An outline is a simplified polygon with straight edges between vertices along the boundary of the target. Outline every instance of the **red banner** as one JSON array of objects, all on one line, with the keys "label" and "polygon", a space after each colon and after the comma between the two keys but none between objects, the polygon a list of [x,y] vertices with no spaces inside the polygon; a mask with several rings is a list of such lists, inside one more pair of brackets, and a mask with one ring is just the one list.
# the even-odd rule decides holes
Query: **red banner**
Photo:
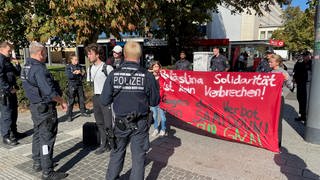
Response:
[{"label": "red banner", "polygon": [[176,70],[162,70],[161,75],[162,81],[161,85],[164,90],[165,97],[160,106],[172,115],[189,124],[222,138],[240,142],[267,149],[275,152],[279,152],[278,143],[278,126],[280,110],[283,78],[282,74],[266,73],[234,73],[220,72],[222,73],[210,72],[180,71]]}]

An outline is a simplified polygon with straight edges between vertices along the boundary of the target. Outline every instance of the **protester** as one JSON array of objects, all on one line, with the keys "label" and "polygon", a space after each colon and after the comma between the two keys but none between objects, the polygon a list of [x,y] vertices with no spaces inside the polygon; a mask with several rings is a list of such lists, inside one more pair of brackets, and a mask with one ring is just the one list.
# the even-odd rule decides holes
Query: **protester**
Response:
[{"label": "protester", "polygon": [[230,69],[230,65],[228,60],[224,55],[220,54],[220,51],[218,47],[214,47],[213,50],[213,56],[210,61],[210,67],[211,71],[220,72],[226,72]]},{"label": "protester", "polygon": [[68,120],[70,123],[72,120],[73,106],[75,102],[75,98],[78,97],[78,101],[80,110],[81,116],[86,117],[90,117],[90,115],[85,111],[87,111],[85,105],[85,97],[83,87],[83,82],[82,82],[86,72],[84,68],[80,65],[77,56],[73,53],[70,57],[70,64],[67,65],[66,68],[65,72],[68,79],[67,91],[68,103],[68,110],[66,114],[67,114]]},{"label": "protester", "polygon": [[105,107],[101,103],[99,99],[102,92],[103,86],[109,74],[113,69],[112,66],[104,64],[105,57],[104,50],[100,45],[94,43],[89,45],[85,48],[89,61],[94,64],[91,65],[88,71],[88,80],[93,82],[94,90],[93,105],[94,115],[101,139],[100,146],[95,152],[96,155],[98,155],[111,150],[110,143],[107,136],[106,132],[112,128],[112,113],[110,105]]},{"label": "protester", "polygon": [[299,105],[299,111],[300,117],[294,119],[297,121],[306,122],[307,108],[307,83],[309,78],[308,75],[308,71],[311,71],[311,67],[310,52],[306,51],[304,51],[300,59],[298,59],[294,66],[293,73],[293,81],[296,83],[297,87],[297,94],[296,94]]},{"label": "protester", "polygon": [[33,166],[33,170],[37,172],[42,170],[42,179],[49,180],[56,180],[65,178],[69,174],[54,171],[53,156],[53,151],[55,140],[57,133],[58,123],[56,103],[60,103],[63,111],[67,111],[67,105],[62,98],[59,90],[59,86],[46,67],[45,63],[47,56],[47,54],[45,46],[37,42],[31,42],[29,49],[31,58],[27,58],[26,63],[21,74],[22,84],[24,91],[25,89],[26,96],[30,102],[30,109],[34,126],[33,131],[32,150]]},{"label": "protester", "polygon": [[[159,106],[151,107],[151,111],[153,112],[154,126],[154,131],[152,135],[153,136],[155,136],[159,134],[160,136],[164,136],[166,132],[166,120],[165,111],[158,105]],[[160,90],[160,99],[163,100],[164,98],[164,91],[161,85],[160,85],[162,82],[160,76],[161,65],[159,61],[155,61],[151,64],[150,68],[150,72],[152,72],[155,77],[155,78],[159,84]],[[161,122],[160,134],[159,131],[158,114],[160,114]]]},{"label": "protester", "polygon": [[[1,42],[0,45],[0,111],[1,109],[0,121],[1,135],[3,139],[3,143],[9,145],[14,146],[18,144],[17,139],[22,137],[23,135],[22,133],[18,133],[17,128],[18,108],[18,104],[17,97],[16,93],[19,88],[18,88],[16,80],[16,76],[20,76],[21,67],[18,60],[11,58],[12,46],[9,42]],[[15,65],[11,64],[14,63]]]},{"label": "protester", "polygon": [[[284,85],[291,90],[293,90],[294,86],[294,85],[287,71],[282,68],[283,67],[282,64],[283,63],[282,59],[280,55],[279,55],[274,54],[269,57],[269,65],[272,70],[271,72],[274,73],[282,73],[284,77]],[[284,98],[282,94],[281,103],[280,115],[279,120],[278,133],[279,147],[281,147],[282,135],[282,114],[283,112]]]},{"label": "protester", "polygon": [[124,61],[122,55],[122,47],[118,45],[116,45],[113,49],[112,51],[113,55],[112,57],[108,59],[106,63],[107,65],[111,65],[114,69],[118,68]]},{"label": "protester", "polygon": [[153,75],[145,69],[141,67],[139,62],[142,52],[140,45],[137,43],[129,40],[124,47],[124,54],[125,60],[121,67],[112,71],[104,85],[103,91],[100,99],[103,105],[107,106],[113,103],[113,107],[115,115],[115,122],[114,133],[116,138],[116,149],[112,149],[106,176],[106,180],[112,180],[119,179],[119,175],[123,168],[127,145],[131,142],[130,149],[131,147],[132,165],[130,179],[135,180],[140,180],[144,179],[144,170],[146,157],[146,153],[149,148],[149,128],[148,115],[150,106],[158,106],[160,98],[158,85]]},{"label": "protester", "polygon": [[191,66],[190,68],[191,63],[186,59],[186,55],[184,51],[181,51],[180,54],[180,60],[178,60],[175,64],[174,69],[179,70],[190,70]]}]

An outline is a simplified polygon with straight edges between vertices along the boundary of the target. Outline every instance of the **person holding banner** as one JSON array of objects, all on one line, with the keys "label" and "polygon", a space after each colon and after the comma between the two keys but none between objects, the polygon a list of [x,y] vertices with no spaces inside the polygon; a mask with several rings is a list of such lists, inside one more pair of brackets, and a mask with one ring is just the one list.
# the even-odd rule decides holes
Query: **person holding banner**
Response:
[{"label": "person holding banner", "polygon": [[[165,111],[162,109],[161,109],[159,105],[157,106],[151,107],[151,111],[153,112],[154,126],[154,131],[152,135],[152,136],[156,136],[159,134],[160,136],[164,136],[166,132],[166,120]],[[159,61],[153,61],[151,65],[149,71],[152,72],[160,86],[159,85],[160,97],[161,101],[165,100],[164,99],[164,90],[161,85],[162,80],[160,77],[160,73],[161,65]],[[161,121],[161,125],[160,134],[159,131],[158,125],[159,127],[158,118],[158,113],[160,114]]]},{"label": "person holding banner", "polygon": [[[294,87],[294,85],[288,72],[282,68],[283,66],[283,62],[281,56],[276,54],[272,54],[269,59],[269,65],[272,70],[271,69],[271,73],[282,73],[284,77],[284,85],[292,91],[293,91]],[[284,99],[284,98],[282,94],[281,103],[281,107],[279,121],[278,131],[279,147],[281,147],[282,133],[282,118]]]}]

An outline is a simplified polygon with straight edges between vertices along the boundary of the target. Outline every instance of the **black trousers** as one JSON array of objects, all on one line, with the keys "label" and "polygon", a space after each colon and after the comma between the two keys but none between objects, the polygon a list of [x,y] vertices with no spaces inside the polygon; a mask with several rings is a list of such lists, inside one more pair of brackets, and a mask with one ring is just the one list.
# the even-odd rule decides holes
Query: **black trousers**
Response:
[{"label": "black trousers", "polygon": [[301,116],[301,118],[306,118],[307,104],[307,86],[306,82],[302,82],[304,83],[298,83],[297,86],[297,98],[299,105],[299,113]]},{"label": "black trousers", "polygon": [[279,149],[282,145],[282,122],[284,107],[285,102],[284,101],[284,96],[281,96],[281,100],[280,111],[279,117],[278,128],[278,141]]},{"label": "black trousers", "polygon": [[0,102],[0,111],[1,109],[0,122],[1,134],[2,136],[7,138],[10,136],[10,132],[16,133],[17,131],[17,125],[18,111],[18,107],[17,96],[14,92],[14,94],[10,94],[10,95],[6,97],[5,102]]},{"label": "black trousers", "polygon": [[58,128],[58,124],[57,113],[56,109],[55,104],[47,104],[47,110],[44,112],[40,112],[39,107],[42,104],[31,104],[30,107],[33,121],[34,125],[34,131],[32,143],[32,157],[35,162],[41,164],[42,170],[45,174],[53,171],[53,150],[56,137]]},{"label": "black trousers", "polygon": [[106,180],[114,180],[118,179],[121,172],[123,168],[126,151],[127,145],[130,143],[132,163],[132,167],[130,176],[130,180],[144,180],[144,168],[145,164],[146,154],[150,146],[149,141],[149,126],[148,122],[145,117],[145,119],[140,119],[137,123],[137,129],[133,130],[129,129],[122,131],[115,125],[114,131],[116,138],[116,149],[111,149],[110,159],[108,167],[106,176]]},{"label": "black trousers", "polygon": [[112,114],[111,107],[109,106],[103,106],[100,102],[100,95],[94,95],[93,100],[93,108],[95,120],[98,128],[101,139],[101,147],[106,147],[108,144],[106,134],[106,130],[112,128]]},{"label": "black trousers", "polygon": [[68,85],[68,109],[67,114],[68,116],[72,116],[73,107],[75,102],[76,97],[78,97],[78,101],[81,114],[82,112],[83,114],[86,110],[85,103],[85,99],[83,87],[82,85]]}]

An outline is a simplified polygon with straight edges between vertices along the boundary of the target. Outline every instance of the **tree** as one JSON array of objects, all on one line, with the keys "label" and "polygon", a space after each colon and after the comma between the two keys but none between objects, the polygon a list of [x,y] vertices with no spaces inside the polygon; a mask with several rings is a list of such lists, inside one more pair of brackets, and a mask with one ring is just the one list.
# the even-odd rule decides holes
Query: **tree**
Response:
[{"label": "tree", "polygon": [[8,41],[8,40],[18,46],[23,46],[27,44],[28,43],[25,32],[28,25],[24,20],[25,19],[24,17],[26,13],[25,9],[29,9],[29,5],[28,1],[20,0],[14,0],[8,1],[4,0],[0,0],[0,41]]},{"label": "tree", "polygon": [[[48,0],[33,0],[29,1],[15,0],[0,0],[1,14],[1,20],[0,35],[1,39],[10,40],[14,42],[18,39],[19,41],[34,40],[45,42],[49,39],[53,39],[57,41],[64,41],[68,43],[75,42],[78,44],[86,44],[97,41],[98,35],[104,32],[107,34],[112,34],[120,38],[119,32],[137,31],[144,35],[145,32],[151,29],[151,25],[154,20],[158,20],[159,29],[162,30],[162,35],[174,46],[183,46],[192,40],[192,35],[197,34],[197,25],[210,21],[210,11],[217,10],[218,5],[224,5],[230,8],[234,12],[241,12],[245,11],[251,13],[253,9],[257,14],[261,14],[261,9],[268,9],[269,5],[274,3],[274,0],[239,0],[235,2],[232,0],[158,0],[153,1],[145,0]],[[287,0],[276,0],[281,3],[285,3]],[[14,29],[19,30],[19,32],[12,30]]]},{"label": "tree", "polygon": [[314,22],[315,10],[314,6],[310,6],[305,12],[301,11],[299,7],[288,6],[285,11],[283,16],[284,20],[284,26],[280,29],[273,32],[272,38],[284,40],[285,44],[284,48],[292,52],[300,52],[306,49],[313,49],[314,45]]}]

